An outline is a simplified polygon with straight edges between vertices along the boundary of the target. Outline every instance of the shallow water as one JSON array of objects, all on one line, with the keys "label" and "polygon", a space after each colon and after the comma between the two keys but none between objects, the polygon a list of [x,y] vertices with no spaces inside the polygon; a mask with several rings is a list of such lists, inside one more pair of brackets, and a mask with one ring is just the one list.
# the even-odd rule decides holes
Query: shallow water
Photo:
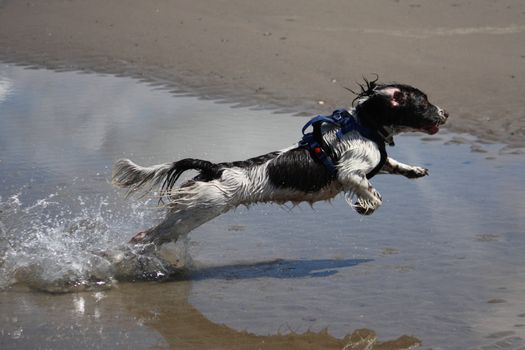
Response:
[{"label": "shallow water", "polygon": [[[392,176],[378,176],[372,181],[384,197],[384,206],[369,218],[356,215],[339,196],[334,202],[293,208],[261,205],[228,213],[192,232],[188,240],[167,251],[188,269],[185,274],[167,282],[128,282],[139,279],[163,278],[172,271],[165,261],[137,252],[126,252],[135,259],[116,266],[99,252],[119,250],[131,235],[161,219],[162,211],[155,208],[153,201],[128,200],[108,183],[113,161],[126,156],[143,165],[154,164],[191,156],[215,161],[238,160],[288,146],[298,140],[305,118],[248,109],[178,95],[126,78],[27,69],[0,64],[0,343],[2,349],[35,347],[46,348],[246,348],[265,344],[270,348],[305,348],[307,344],[318,344],[312,348],[341,348],[340,339],[359,328],[374,330],[382,341],[409,335],[421,340],[424,348],[442,349],[497,348],[519,349],[525,345],[525,208],[524,155],[502,154],[500,145],[484,145],[475,149],[458,141],[469,136],[446,134],[438,137],[400,136],[390,154],[401,161],[429,167],[432,176],[414,181]],[[315,332],[287,339],[284,335],[309,331]],[[403,348],[401,343],[390,343],[389,348]]]}]

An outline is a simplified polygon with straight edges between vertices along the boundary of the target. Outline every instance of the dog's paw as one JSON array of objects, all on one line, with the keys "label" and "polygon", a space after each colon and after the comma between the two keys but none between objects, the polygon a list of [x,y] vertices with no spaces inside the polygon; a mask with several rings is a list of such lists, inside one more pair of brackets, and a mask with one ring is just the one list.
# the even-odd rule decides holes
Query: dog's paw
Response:
[{"label": "dog's paw", "polygon": [[370,215],[375,212],[375,209],[371,207],[359,202],[355,202],[352,207],[358,214],[368,216],[366,215]]},{"label": "dog's paw", "polygon": [[426,168],[414,166],[409,170],[404,173],[404,175],[408,178],[409,178],[413,179],[422,177],[430,175],[429,174],[429,170]]},{"label": "dog's paw", "polygon": [[382,197],[380,193],[374,188],[371,185],[368,190],[371,194],[373,198],[372,201],[374,202],[378,202],[377,205],[378,208],[382,203]]},{"label": "dog's paw", "polygon": [[381,206],[382,202],[382,198],[379,192],[372,187],[368,188],[368,198],[358,197],[356,202],[352,206],[354,210],[358,213],[362,215],[370,215],[377,209]]}]

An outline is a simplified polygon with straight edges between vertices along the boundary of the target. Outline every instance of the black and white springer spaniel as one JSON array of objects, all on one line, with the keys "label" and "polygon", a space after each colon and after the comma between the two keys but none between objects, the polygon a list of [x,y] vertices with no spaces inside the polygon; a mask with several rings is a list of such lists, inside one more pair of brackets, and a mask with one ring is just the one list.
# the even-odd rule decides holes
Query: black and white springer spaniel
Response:
[{"label": "black and white springer spaniel", "polygon": [[[157,226],[136,234],[130,242],[159,244],[176,240],[202,224],[237,206],[265,202],[285,203],[314,202],[331,199],[343,191],[348,204],[360,214],[370,215],[382,204],[382,197],[368,180],[378,172],[403,175],[409,178],[418,178],[429,174],[426,168],[404,164],[386,156],[385,143],[393,145],[393,135],[409,131],[419,131],[434,135],[448,118],[447,112],[429,102],[425,93],[411,86],[399,84],[381,84],[367,81],[355,99],[354,107],[345,114],[358,127],[341,134],[339,125],[324,122],[316,131],[321,150],[311,148],[301,142],[289,148],[242,161],[217,163],[191,158],[149,167],[141,167],[126,159],[120,160],[114,165],[113,184],[119,187],[128,188],[131,194],[140,190],[149,191],[158,186],[161,196],[167,203],[168,211],[165,220]],[[175,183],[186,170],[198,170],[198,175],[175,188]],[[334,168],[330,170],[317,155],[317,151],[326,154]]]}]

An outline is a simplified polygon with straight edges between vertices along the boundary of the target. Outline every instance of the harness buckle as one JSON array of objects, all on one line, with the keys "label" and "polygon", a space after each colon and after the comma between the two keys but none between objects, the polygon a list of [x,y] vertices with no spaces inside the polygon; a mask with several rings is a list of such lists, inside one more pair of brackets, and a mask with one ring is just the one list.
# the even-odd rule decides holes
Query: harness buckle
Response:
[{"label": "harness buckle", "polygon": [[344,113],[346,112],[347,114],[349,113],[345,110],[337,109],[339,110],[335,110],[332,114],[331,117],[335,122],[340,123],[345,117]]}]

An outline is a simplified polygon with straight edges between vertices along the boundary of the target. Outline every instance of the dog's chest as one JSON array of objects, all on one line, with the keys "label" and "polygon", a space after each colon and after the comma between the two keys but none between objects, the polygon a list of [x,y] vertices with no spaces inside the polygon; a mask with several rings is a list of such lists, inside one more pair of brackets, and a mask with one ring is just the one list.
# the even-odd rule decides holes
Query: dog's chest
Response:
[{"label": "dog's chest", "polygon": [[352,173],[357,172],[366,175],[370,178],[377,173],[384,163],[386,159],[386,151],[376,143],[368,139],[359,136],[349,135],[336,143],[333,147],[335,148],[339,156],[337,167],[340,174],[344,176],[347,173]]}]

